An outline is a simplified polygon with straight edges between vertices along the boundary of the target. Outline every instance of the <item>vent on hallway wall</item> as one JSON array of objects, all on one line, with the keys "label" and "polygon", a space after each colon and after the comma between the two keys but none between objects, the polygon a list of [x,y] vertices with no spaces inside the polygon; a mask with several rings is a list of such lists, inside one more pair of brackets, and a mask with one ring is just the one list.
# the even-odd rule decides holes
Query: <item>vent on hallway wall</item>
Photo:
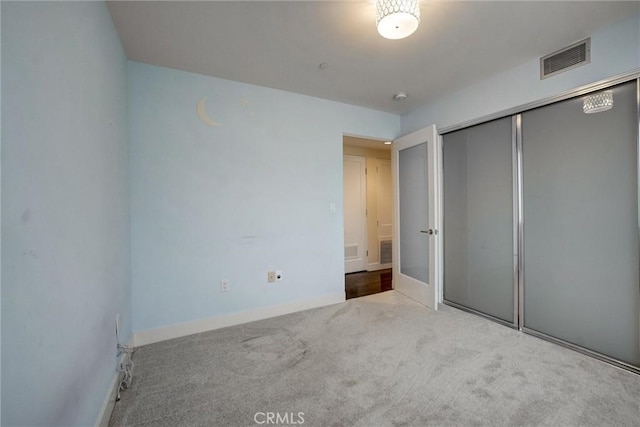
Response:
[{"label": "vent on hallway wall", "polygon": [[382,240],[379,242],[380,254],[380,264],[388,264],[392,263],[392,240]]},{"label": "vent on hallway wall", "polygon": [[544,79],[565,71],[590,63],[591,54],[590,50],[590,38],[581,41],[566,47],[562,49],[540,58],[540,78]]},{"label": "vent on hallway wall", "polygon": [[357,258],[358,256],[358,245],[346,245],[344,248],[344,255],[345,259],[350,259]]}]

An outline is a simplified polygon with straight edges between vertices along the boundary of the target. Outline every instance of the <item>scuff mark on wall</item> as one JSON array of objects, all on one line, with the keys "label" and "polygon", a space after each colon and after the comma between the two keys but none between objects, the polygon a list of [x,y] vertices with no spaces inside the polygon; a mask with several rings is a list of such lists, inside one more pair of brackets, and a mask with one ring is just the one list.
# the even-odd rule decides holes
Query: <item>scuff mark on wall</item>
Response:
[{"label": "scuff mark on wall", "polygon": [[22,214],[21,216],[21,220],[23,224],[27,224],[30,221],[31,217],[31,213],[30,209],[26,209]]},{"label": "scuff mark on wall", "polygon": [[28,251],[24,251],[22,255],[24,256],[22,257],[29,257],[35,259],[39,259],[38,255],[37,254],[34,250],[30,250]]},{"label": "scuff mark on wall", "polygon": [[[251,103],[248,99],[244,98],[243,98],[239,100],[241,101],[240,102],[243,107],[249,109],[251,105]],[[254,112],[250,110],[250,116],[252,117],[254,116]]]}]

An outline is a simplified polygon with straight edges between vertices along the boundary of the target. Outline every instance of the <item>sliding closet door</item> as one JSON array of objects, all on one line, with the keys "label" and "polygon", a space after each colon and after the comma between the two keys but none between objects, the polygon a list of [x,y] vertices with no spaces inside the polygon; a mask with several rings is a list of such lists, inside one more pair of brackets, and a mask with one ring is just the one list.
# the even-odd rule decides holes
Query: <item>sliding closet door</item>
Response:
[{"label": "sliding closet door", "polygon": [[444,296],[445,302],[471,309],[511,323],[514,322],[513,188],[512,153],[512,118],[508,117],[443,135],[444,236]]},{"label": "sliding closet door", "polygon": [[586,348],[634,365],[640,365],[639,320],[638,179],[638,118],[636,81],[613,87],[614,103],[612,110],[591,114],[584,114],[582,98],[571,99],[523,113],[522,125],[524,224],[524,327]]}]

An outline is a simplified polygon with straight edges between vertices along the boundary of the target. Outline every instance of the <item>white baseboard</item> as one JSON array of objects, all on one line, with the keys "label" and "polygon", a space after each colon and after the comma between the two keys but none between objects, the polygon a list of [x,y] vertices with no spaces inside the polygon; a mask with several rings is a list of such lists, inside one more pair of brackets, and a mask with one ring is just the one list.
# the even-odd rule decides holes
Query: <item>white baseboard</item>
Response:
[{"label": "white baseboard", "polygon": [[94,427],[108,427],[109,422],[115,405],[118,390],[122,377],[125,374],[121,372],[116,372],[110,384],[107,395],[104,402]]},{"label": "white baseboard", "polygon": [[336,293],[299,301],[295,301],[274,306],[259,308],[241,312],[215,317],[161,327],[156,329],[146,330],[133,333],[133,343],[135,347],[208,331],[278,316],[319,307],[340,303],[346,300],[345,293]]},{"label": "white baseboard", "polygon": [[[95,424],[95,427],[108,427],[109,422],[115,405],[119,387],[123,378],[124,372],[116,371],[110,384],[104,401]],[[133,347],[133,335],[132,333],[127,344],[129,347]],[[124,358],[124,354],[122,354],[118,361],[118,367]]]},{"label": "white baseboard", "polygon": [[369,272],[387,269],[392,268],[392,264],[371,263],[367,265],[367,271]]}]

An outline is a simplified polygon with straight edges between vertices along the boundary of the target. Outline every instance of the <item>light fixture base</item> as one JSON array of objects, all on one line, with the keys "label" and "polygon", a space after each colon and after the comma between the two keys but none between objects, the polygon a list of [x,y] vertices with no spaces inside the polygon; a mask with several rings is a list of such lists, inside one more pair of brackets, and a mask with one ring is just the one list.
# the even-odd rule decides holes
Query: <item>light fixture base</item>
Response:
[{"label": "light fixture base", "polygon": [[397,101],[401,101],[407,99],[408,96],[406,92],[399,92],[394,95],[393,99]]}]

